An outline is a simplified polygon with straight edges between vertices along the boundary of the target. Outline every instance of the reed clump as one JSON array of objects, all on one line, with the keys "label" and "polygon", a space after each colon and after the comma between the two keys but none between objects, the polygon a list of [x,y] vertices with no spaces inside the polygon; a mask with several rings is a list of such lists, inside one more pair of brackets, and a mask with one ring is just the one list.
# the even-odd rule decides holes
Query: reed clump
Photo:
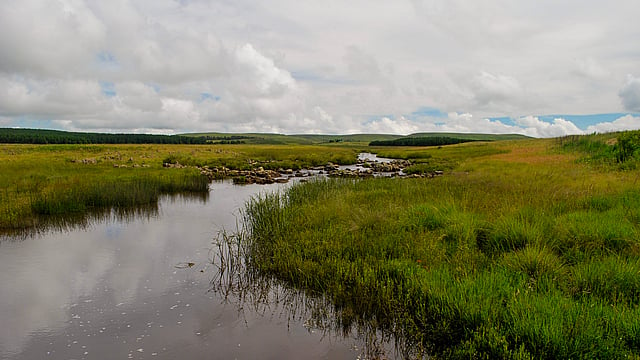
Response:
[{"label": "reed clump", "polygon": [[209,180],[194,168],[166,169],[162,167],[162,158],[178,149],[197,151],[198,147],[163,146],[157,145],[3,145],[0,151],[0,161],[2,168],[0,172],[0,232],[13,233],[48,224],[68,223],[64,218],[77,220],[81,224],[83,214],[109,212],[111,208],[122,209],[155,206],[161,194],[186,193],[208,194]]},{"label": "reed clump", "polygon": [[636,173],[631,170],[601,171],[602,167],[578,160],[581,156],[561,148],[551,140],[491,144],[501,151],[483,150],[486,155],[463,157],[464,150],[474,155],[474,145],[457,146],[451,151],[460,164],[441,177],[430,179],[319,180],[296,185],[284,193],[262,195],[246,205],[246,223],[251,237],[246,261],[259,272],[277,277],[293,286],[327,296],[342,314],[352,314],[342,319],[346,324],[363,318],[439,358],[478,358],[541,359],[574,358],[611,359],[640,356],[639,260],[640,192],[635,185]]}]

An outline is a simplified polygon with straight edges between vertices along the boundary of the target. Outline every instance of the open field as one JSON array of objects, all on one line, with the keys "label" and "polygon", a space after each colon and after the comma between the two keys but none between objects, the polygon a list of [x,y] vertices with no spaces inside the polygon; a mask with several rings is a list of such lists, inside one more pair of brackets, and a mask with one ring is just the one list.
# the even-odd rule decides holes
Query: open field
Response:
[{"label": "open field", "polygon": [[[289,136],[269,134],[256,134],[272,143],[287,142],[287,145],[229,144],[222,145],[148,144],[131,145],[81,144],[34,145],[20,144],[0,144],[0,231],[23,229],[40,224],[45,217],[84,213],[89,210],[131,207],[156,203],[159,194],[177,192],[198,192],[203,193],[207,191],[207,179],[201,175],[196,167],[226,168],[240,170],[248,170],[259,167],[269,170],[284,169],[299,169],[324,165],[330,162],[343,165],[355,163],[358,152],[383,150],[367,147],[367,140],[385,138],[378,135],[346,135],[351,140],[343,142],[322,142],[330,138],[318,135],[300,136]],[[429,157],[412,156],[411,160],[419,164],[407,172],[420,173],[453,166],[450,157]],[[50,133],[45,131],[33,130],[33,136],[40,138]],[[163,163],[180,164],[187,167],[163,168]],[[55,136],[73,136],[82,134],[55,132]],[[296,140],[305,139],[314,145],[298,145]]]},{"label": "open field", "polygon": [[440,358],[593,359],[638,358],[640,352],[640,190],[635,162],[618,163],[614,158],[616,135],[458,145],[439,149],[401,149],[379,154],[431,160],[452,164],[444,176],[431,179],[373,179],[354,181],[336,179],[299,184],[284,194],[274,194],[256,199],[247,206],[249,261],[259,273],[275,276],[298,288],[328,296],[339,310],[344,326],[360,321],[371,321],[405,339],[410,348],[421,349]]}]

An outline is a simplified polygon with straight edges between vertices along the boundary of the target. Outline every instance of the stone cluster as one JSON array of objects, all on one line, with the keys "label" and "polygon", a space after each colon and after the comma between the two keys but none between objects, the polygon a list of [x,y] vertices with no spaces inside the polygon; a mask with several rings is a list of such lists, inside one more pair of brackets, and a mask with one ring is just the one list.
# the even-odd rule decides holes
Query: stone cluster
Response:
[{"label": "stone cluster", "polygon": [[[304,178],[312,176],[320,176],[351,178],[363,178],[377,176],[402,177],[418,178],[423,177],[430,177],[442,175],[442,171],[436,171],[429,174],[416,174],[408,175],[403,173],[403,169],[412,164],[407,160],[395,160],[388,162],[384,162],[359,160],[354,168],[346,168],[330,162],[325,165],[302,170],[284,169],[271,170],[265,169],[261,166],[256,167],[249,170],[235,170],[224,167],[217,167],[211,168],[207,166],[198,167],[202,175],[206,176],[211,180],[230,178],[237,184],[262,184],[285,183],[294,178]],[[187,166],[177,163],[164,163],[163,166],[169,168],[183,168]]]},{"label": "stone cluster", "polygon": [[237,184],[262,184],[285,183],[290,179],[282,174],[293,174],[293,170],[288,170],[278,171],[265,169],[262,167],[258,167],[251,170],[233,170],[225,167],[217,168],[209,168],[208,166],[199,167],[200,172],[211,180],[217,179],[230,178]]}]

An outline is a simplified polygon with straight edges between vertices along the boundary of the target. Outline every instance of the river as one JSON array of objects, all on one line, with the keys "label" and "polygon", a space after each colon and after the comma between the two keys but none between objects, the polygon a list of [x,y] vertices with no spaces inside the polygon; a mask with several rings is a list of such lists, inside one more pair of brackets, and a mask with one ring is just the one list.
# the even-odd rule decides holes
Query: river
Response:
[{"label": "river", "polygon": [[[240,210],[248,199],[262,191],[276,191],[290,185],[285,184],[237,186],[228,181],[212,183],[208,197],[163,196],[156,207],[126,217],[109,214],[71,228],[50,230],[30,236],[0,238],[0,359],[236,359],[348,359],[365,358],[371,351],[371,335],[343,334],[314,325],[303,305],[291,301],[306,303],[304,296],[293,296],[294,300],[281,301],[277,287],[272,287],[267,298],[280,300],[255,302],[245,295],[212,291],[216,270],[211,261],[215,237],[222,230],[234,232],[240,219]],[[382,340],[377,346],[388,347]]]}]

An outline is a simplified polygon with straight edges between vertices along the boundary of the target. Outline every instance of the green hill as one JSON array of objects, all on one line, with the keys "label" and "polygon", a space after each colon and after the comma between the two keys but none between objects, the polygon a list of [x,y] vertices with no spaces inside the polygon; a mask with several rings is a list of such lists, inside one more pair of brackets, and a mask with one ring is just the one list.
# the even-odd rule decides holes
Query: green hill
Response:
[{"label": "green hill", "polygon": [[37,129],[9,128],[0,128],[0,143],[31,144],[205,144],[205,139],[196,137],[188,137],[176,135],[158,135],[144,134],[122,133],[117,134],[107,133],[71,132],[55,130]]},{"label": "green hill", "polygon": [[461,139],[481,141],[515,140],[530,139],[531,137],[519,134],[490,134],[468,133],[449,133],[430,132],[426,133],[416,133],[407,136],[410,137],[447,137]]},{"label": "green hill", "polygon": [[190,133],[175,135],[123,134],[69,132],[56,130],[0,128],[0,143],[67,144],[98,144],[153,143],[202,144],[206,143],[221,144],[263,144],[288,145],[339,144],[366,145],[375,141],[390,141],[410,137],[448,137],[460,139],[483,141],[524,139],[528,137],[522,135],[508,134],[504,135],[488,134],[442,133],[417,133],[406,136],[386,134],[352,134],[338,135],[316,134],[294,134],[290,135],[266,133],[222,133],[218,132],[196,133]]},{"label": "green hill", "polygon": [[234,142],[248,144],[278,144],[282,145],[291,144],[303,145],[337,143],[356,143],[367,144],[372,141],[381,140],[391,140],[403,137],[399,135],[379,134],[359,134],[337,135],[315,134],[294,134],[290,135],[267,133],[225,133],[211,132],[209,133],[193,133],[181,134],[181,136],[196,137],[205,137],[209,142],[216,143],[230,143]]},{"label": "green hill", "polygon": [[216,143],[233,143],[256,144],[278,144],[282,145],[291,144],[305,145],[312,144],[344,143],[355,144],[368,144],[373,141],[387,141],[411,137],[448,137],[467,140],[486,141],[509,140],[527,139],[527,136],[515,134],[481,134],[459,133],[417,133],[406,136],[387,134],[355,134],[337,135],[315,134],[292,134],[292,135],[261,133],[222,133],[212,132],[210,133],[195,133],[181,134],[182,136],[205,137],[209,142]]}]

